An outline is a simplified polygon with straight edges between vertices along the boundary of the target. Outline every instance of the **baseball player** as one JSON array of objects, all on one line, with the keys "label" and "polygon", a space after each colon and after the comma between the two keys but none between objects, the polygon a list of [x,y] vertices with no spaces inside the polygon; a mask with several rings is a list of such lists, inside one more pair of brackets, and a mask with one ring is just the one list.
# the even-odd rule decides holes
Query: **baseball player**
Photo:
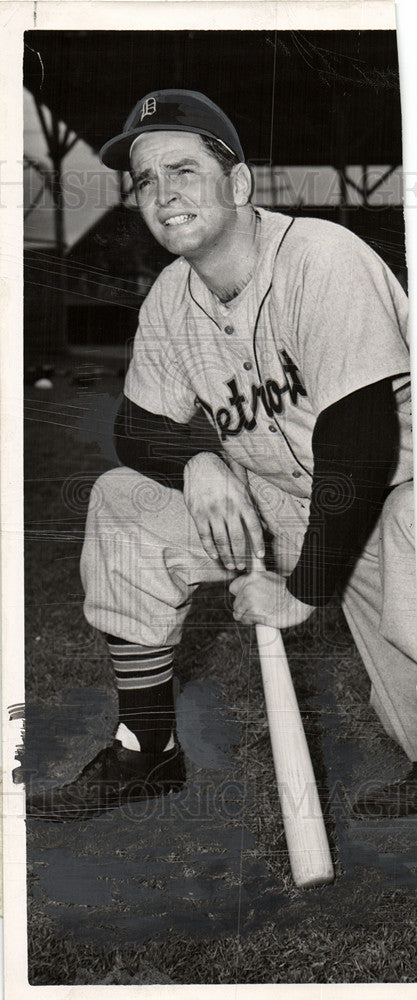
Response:
[{"label": "baseball player", "polygon": [[[111,168],[130,171],[140,214],[154,236],[175,258],[156,280],[140,310],[139,323],[114,435],[121,465],[98,478],[91,495],[81,566],[87,620],[107,637],[120,702],[116,736],[72,784],[29,800],[31,814],[60,819],[85,817],[122,804],[182,787],[185,767],[175,731],[173,657],[195,588],[202,581],[228,581],[234,600],[234,619],[245,624],[260,622],[284,629],[302,623],[338,590],[349,626],[371,681],[371,702],[384,728],[411,760],[406,780],[371,792],[355,806],[358,815],[404,815],[416,811],[417,747],[417,646],[409,360],[406,296],[390,270],[368,246],[341,226],[315,219],[297,219],[257,208],[251,203],[252,179],[235,129],[223,112],[204,95],[191,91],[160,90],[138,101],[121,133],[102,147],[102,162]],[[219,449],[213,453],[191,447],[189,422],[201,408],[218,434]],[[248,548],[263,558],[266,539],[271,544],[271,566],[254,579],[246,573]]]}]

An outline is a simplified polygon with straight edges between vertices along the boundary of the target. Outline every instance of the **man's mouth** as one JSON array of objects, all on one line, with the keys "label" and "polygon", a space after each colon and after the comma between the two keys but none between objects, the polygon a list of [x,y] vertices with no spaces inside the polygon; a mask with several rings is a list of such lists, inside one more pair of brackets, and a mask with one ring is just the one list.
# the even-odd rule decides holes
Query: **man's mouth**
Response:
[{"label": "man's mouth", "polygon": [[182,214],[180,215],[173,216],[165,220],[164,226],[177,226],[182,225],[191,221],[197,217],[193,214]]}]

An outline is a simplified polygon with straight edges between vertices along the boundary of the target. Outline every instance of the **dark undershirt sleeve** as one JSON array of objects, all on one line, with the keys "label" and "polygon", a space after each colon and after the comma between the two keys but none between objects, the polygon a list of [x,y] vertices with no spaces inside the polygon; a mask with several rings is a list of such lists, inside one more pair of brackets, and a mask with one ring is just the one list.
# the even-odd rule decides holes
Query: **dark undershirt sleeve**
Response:
[{"label": "dark undershirt sleeve", "polygon": [[184,468],[189,459],[200,450],[193,440],[191,427],[187,424],[180,424],[165,416],[154,414],[138,406],[124,395],[116,417],[114,428],[114,440],[117,455],[121,463],[166,486],[178,489],[183,489],[183,474]]},{"label": "dark undershirt sleeve", "polygon": [[399,432],[391,379],[385,379],[350,394],[324,410],[317,419],[312,440],[314,467],[310,513],[309,521],[298,563],[286,582],[293,596],[306,603],[315,606],[326,604],[336,589],[342,589],[377,520],[389,489],[389,482],[397,461]]}]

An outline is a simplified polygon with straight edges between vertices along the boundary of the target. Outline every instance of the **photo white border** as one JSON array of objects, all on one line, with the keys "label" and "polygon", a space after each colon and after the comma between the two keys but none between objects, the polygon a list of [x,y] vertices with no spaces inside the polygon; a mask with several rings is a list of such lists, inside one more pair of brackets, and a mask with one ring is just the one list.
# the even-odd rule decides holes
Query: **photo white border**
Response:
[{"label": "photo white border", "polygon": [[[64,997],[154,1000],[162,994],[164,1000],[183,998],[195,1000],[203,991],[205,1000],[253,1000],[363,1000],[416,1000],[417,984],[343,984],[187,986],[28,986],[26,974],[26,860],[23,786],[13,784],[11,776],[15,736],[10,733],[7,706],[24,701],[23,594],[23,473],[22,469],[23,347],[23,228],[22,224],[23,136],[22,85],[23,31],[31,29],[171,30],[194,29],[296,30],[377,29],[396,28],[396,14],[393,0],[317,0],[273,3],[263,0],[253,2],[206,0],[164,0],[86,0],[82,2],[46,0],[1,0],[0,5],[0,28],[2,36],[0,79],[0,134],[7,137],[7,146],[1,157],[0,194],[1,333],[0,342],[1,386],[0,408],[1,428],[1,466],[0,495],[1,510],[2,648],[3,652],[2,713],[3,726],[4,924],[5,1000],[23,1000],[37,992],[40,998]],[[417,322],[417,214],[417,124],[416,103],[417,83],[415,41],[417,34],[417,13],[411,0],[397,1],[403,121],[407,260],[411,290],[411,318],[412,340],[415,346]],[[416,359],[413,347],[413,377],[415,386]]]}]

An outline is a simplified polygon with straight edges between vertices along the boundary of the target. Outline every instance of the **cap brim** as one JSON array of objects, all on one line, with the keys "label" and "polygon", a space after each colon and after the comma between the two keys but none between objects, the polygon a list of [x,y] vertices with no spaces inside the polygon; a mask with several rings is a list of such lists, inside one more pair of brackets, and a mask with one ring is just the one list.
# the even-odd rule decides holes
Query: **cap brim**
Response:
[{"label": "cap brim", "polygon": [[133,141],[136,136],[140,135],[143,130],[139,129],[127,133],[123,133],[106,142],[99,152],[99,158],[104,165],[112,169],[126,171],[130,169],[129,152]]},{"label": "cap brim", "polygon": [[[119,135],[105,143],[99,152],[99,158],[104,165],[112,169],[123,171],[128,171],[130,168],[130,159],[129,157],[130,149],[134,139],[145,132],[156,131],[182,131],[197,134],[203,134],[220,142],[225,145],[218,137],[208,130],[175,124],[171,125],[165,124],[157,127],[150,125],[144,126]],[[243,151],[233,150],[225,146],[238,157],[241,162],[245,162],[244,158]]]}]

